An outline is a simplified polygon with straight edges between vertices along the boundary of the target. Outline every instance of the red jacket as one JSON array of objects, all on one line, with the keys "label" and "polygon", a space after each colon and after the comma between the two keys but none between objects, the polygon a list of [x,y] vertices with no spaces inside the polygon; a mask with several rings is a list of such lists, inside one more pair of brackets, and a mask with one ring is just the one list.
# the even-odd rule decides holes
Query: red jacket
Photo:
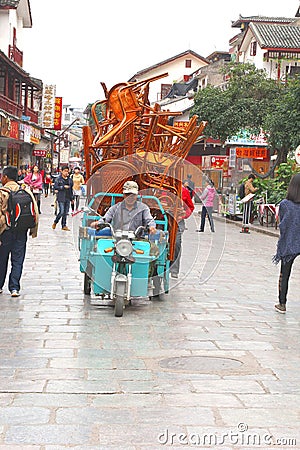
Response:
[{"label": "red jacket", "polygon": [[195,207],[193,202],[190,196],[189,190],[185,187],[182,187],[182,196],[183,204],[185,211],[185,215],[183,218],[183,219],[187,219],[191,215],[194,210]]}]

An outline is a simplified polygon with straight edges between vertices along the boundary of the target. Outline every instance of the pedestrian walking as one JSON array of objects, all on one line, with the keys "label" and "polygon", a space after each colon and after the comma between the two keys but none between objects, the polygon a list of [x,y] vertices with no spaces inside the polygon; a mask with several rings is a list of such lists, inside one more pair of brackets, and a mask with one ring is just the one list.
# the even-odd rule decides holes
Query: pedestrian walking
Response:
[{"label": "pedestrian walking", "polygon": [[251,199],[246,197],[250,194],[254,194],[259,189],[255,187],[254,188],[253,181],[254,181],[256,177],[254,174],[250,174],[248,177],[247,181],[245,183],[245,196],[242,201],[244,205],[243,216],[243,220],[241,233],[249,233],[249,226],[251,214],[253,206],[253,200],[252,202],[253,195]]},{"label": "pedestrian walking", "polygon": [[69,175],[69,167],[64,165],[61,169],[61,173],[55,180],[54,187],[54,191],[57,197],[57,201],[59,209],[59,211],[52,225],[52,229],[55,229],[58,223],[61,219],[62,230],[67,231],[71,231],[67,226],[67,216],[69,212],[70,204],[73,200],[73,182]]},{"label": "pedestrian walking", "polygon": [[52,183],[52,179],[50,171],[45,174],[44,181],[44,187],[45,197],[48,197],[50,188]]},{"label": "pedestrian walking", "polygon": [[277,245],[277,252],[273,259],[275,263],[281,263],[278,287],[278,297],[279,303],[275,305],[275,310],[281,313],[286,313],[286,308],[288,288],[291,271],[295,259],[300,253],[300,172],[292,177],[288,187],[286,199],[281,201],[279,207],[279,215],[280,221],[279,225],[280,233],[279,239]]},{"label": "pedestrian walking", "polygon": [[201,196],[200,195],[200,199],[202,202],[202,207],[201,216],[200,229],[196,232],[204,232],[205,226],[205,220],[207,216],[209,221],[211,232],[215,232],[215,230],[213,218],[212,214],[213,210],[213,205],[216,192],[213,181],[209,180],[206,181],[206,186]]},{"label": "pedestrian walking", "polygon": [[178,278],[180,270],[180,266],[182,249],[182,236],[186,228],[185,225],[185,220],[189,218],[194,210],[194,204],[190,196],[189,190],[184,186],[182,188],[182,201],[184,210],[184,214],[182,218],[178,222],[178,226],[176,236],[175,244],[174,259],[170,265],[170,274],[172,278]]},{"label": "pedestrian walking", "polygon": [[38,209],[39,214],[41,214],[41,196],[43,189],[43,179],[42,175],[39,170],[39,167],[36,165],[34,165],[31,173],[28,173],[28,174],[23,180],[24,183],[29,186],[34,196],[37,203]]},{"label": "pedestrian walking", "polygon": [[23,168],[18,171],[18,181],[21,186],[23,183],[23,181],[27,174],[26,168],[23,167]]},{"label": "pedestrian walking", "polygon": [[[20,229],[8,225],[7,217],[10,211],[9,209],[10,191],[15,192],[21,189],[17,182],[18,174],[17,167],[12,166],[8,166],[3,169],[2,180],[3,188],[0,188],[0,274],[0,293],[2,293],[7,273],[9,257],[11,261],[11,269],[8,282],[8,287],[12,297],[18,297],[20,294],[20,281],[25,257],[28,229]],[[34,209],[34,221],[35,225],[30,230],[30,234],[33,238],[37,236],[38,222],[38,208],[33,195],[28,188],[28,194],[31,198]]]},{"label": "pedestrian walking", "polygon": [[188,189],[190,193],[191,199],[193,199],[195,192],[195,184],[193,180],[192,182],[192,176],[193,175],[189,174],[187,176],[187,186],[186,186]]},{"label": "pedestrian walking", "polygon": [[75,212],[79,210],[79,207],[80,197],[82,193],[81,186],[85,184],[85,181],[82,174],[81,175],[80,168],[75,166],[74,171],[74,172],[71,176],[71,177],[73,181],[73,189],[74,203],[71,204],[72,211]]}]

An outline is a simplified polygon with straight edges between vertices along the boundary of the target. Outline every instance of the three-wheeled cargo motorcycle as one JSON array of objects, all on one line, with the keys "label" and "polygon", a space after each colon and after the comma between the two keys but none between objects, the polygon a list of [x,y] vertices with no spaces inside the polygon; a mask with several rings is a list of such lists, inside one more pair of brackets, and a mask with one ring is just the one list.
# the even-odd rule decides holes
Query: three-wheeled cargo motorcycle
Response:
[{"label": "three-wheeled cargo motorcycle", "polygon": [[100,218],[93,206],[103,197],[111,197],[112,206],[123,194],[99,192],[91,198],[83,212],[82,225],[79,230],[80,271],[84,273],[84,293],[90,296],[92,292],[97,296],[110,299],[113,303],[115,316],[121,317],[126,306],[131,304],[131,300],[148,297],[151,299],[169,291],[169,269],[170,265],[168,243],[168,221],[167,216],[159,199],[154,196],[140,196],[138,200],[145,202],[150,201],[155,203],[160,212],[160,220],[156,220],[157,234],[150,235],[144,227],[140,227],[136,230],[114,230],[110,224],[103,224],[99,232],[90,227],[91,223]]}]

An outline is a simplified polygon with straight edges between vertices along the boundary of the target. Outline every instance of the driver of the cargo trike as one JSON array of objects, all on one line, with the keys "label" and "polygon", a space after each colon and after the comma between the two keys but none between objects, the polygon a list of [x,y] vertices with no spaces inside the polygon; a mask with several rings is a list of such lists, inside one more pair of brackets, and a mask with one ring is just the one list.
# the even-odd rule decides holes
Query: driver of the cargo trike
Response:
[{"label": "driver of the cargo trike", "polygon": [[112,205],[107,211],[103,217],[91,224],[92,227],[97,229],[99,225],[110,222],[114,230],[130,230],[135,231],[140,226],[148,227],[150,234],[156,234],[156,224],[148,206],[144,203],[140,201],[137,201],[139,188],[137,183],[133,181],[126,181],[123,186],[123,201]]}]

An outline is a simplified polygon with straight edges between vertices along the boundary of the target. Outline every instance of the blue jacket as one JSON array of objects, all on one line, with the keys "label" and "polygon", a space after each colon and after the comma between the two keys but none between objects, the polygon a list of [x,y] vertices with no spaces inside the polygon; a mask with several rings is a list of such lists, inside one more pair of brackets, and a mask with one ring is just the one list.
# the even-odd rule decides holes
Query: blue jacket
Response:
[{"label": "blue jacket", "polygon": [[279,212],[280,222],[279,227],[280,231],[280,235],[277,246],[277,252],[273,259],[275,263],[282,261],[285,263],[291,260],[296,256],[300,254],[300,203],[295,203],[289,200],[285,199],[279,204]]},{"label": "blue jacket", "polygon": [[[57,196],[57,201],[60,202],[65,202],[69,200],[73,200],[73,180],[69,177],[66,179],[63,178],[61,174],[56,178],[54,185],[54,190]],[[68,183],[69,187],[67,190],[65,187],[66,183],[67,185]]]}]

